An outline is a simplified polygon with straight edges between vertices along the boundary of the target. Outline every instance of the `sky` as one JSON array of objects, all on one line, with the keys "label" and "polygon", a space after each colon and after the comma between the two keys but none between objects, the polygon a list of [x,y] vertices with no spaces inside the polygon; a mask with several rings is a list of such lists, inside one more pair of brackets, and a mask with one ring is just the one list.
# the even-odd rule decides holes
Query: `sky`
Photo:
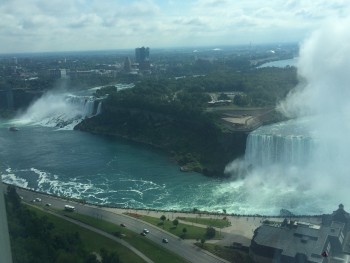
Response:
[{"label": "sky", "polygon": [[100,50],[133,48],[143,46],[148,46],[152,48],[195,46],[210,46],[251,44],[298,42],[309,36],[313,30],[319,27],[328,20],[345,17],[350,13],[350,1],[345,0],[208,0],[0,0],[0,53],[59,51]]}]

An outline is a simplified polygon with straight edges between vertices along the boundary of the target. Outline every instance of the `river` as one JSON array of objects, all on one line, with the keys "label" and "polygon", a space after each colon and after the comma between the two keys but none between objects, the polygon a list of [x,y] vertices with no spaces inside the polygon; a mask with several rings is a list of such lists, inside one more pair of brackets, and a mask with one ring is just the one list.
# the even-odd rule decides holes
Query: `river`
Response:
[{"label": "river", "polygon": [[211,211],[222,211],[222,209],[232,212],[249,213],[253,212],[249,207],[240,205],[241,193],[238,189],[241,184],[232,181],[209,178],[197,173],[184,173],[179,171],[179,167],[164,153],[148,147],[118,139],[93,135],[84,132],[31,125],[18,125],[19,131],[11,131],[7,129],[14,123],[2,120],[0,124],[0,156],[1,160],[0,171],[3,181],[9,183],[43,192],[83,199],[93,203],[125,207],[184,210],[190,210],[194,208]]},{"label": "river", "polygon": [[[165,153],[156,149],[121,139],[90,134],[72,129],[80,120],[98,114],[101,102],[86,95],[74,95],[66,93],[48,93],[35,102],[25,113],[12,120],[0,120],[0,173],[4,182],[46,193],[75,198],[80,198],[92,203],[120,207],[157,209],[162,210],[191,210],[195,208],[204,211],[221,212],[225,209],[228,213],[247,214],[278,215],[282,208],[290,210],[296,214],[316,214],[322,212],[322,202],[315,205],[315,197],[302,195],[298,189],[293,191],[278,183],[282,181],[280,175],[275,181],[268,183],[273,177],[268,173],[269,180],[264,181],[262,174],[257,177],[253,174],[241,179],[222,179],[206,177],[200,174],[192,172],[185,173],[180,171],[179,166]],[[230,167],[234,170],[241,164],[236,160]],[[8,130],[15,125],[19,131]]]}]

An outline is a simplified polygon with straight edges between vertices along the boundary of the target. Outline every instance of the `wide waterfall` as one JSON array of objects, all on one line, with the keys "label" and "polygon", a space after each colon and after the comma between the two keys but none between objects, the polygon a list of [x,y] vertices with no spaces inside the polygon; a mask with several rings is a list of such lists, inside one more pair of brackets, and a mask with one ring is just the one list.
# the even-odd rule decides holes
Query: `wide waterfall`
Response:
[{"label": "wide waterfall", "polygon": [[309,163],[309,162],[313,157],[313,152],[312,150],[315,146],[315,134],[311,133],[309,127],[310,119],[300,119],[296,120],[292,120],[261,127],[249,134],[247,141],[245,157],[245,161],[248,166],[259,167],[265,167],[276,164],[284,166],[295,166],[302,167]]},{"label": "wide waterfall", "polygon": [[19,117],[19,122],[25,124],[32,123],[44,126],[55,127],[63,129],[71,129],[84,119],[97,115],[101,112],[102,102],[96,99],[92,96],[78,96],[66,93],[60,94],[49,93],[44,95],[36,101],[28,108],[26,112]]}]

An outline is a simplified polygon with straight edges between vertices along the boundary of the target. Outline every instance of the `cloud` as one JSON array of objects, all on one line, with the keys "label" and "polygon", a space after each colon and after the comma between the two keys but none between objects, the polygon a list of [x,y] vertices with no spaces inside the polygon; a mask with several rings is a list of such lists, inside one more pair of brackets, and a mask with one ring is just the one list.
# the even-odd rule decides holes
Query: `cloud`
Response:
[{"label": "cloud", "polygon": [[57,21],[54,17],[52,17],[44,15],[34,15],[36,16],[28,17],[22,20],[21,24],[23,27],[23,29],[30,29],[37,30],[41,28],[48,27],[56,25]]},{"label": "cloud", "polygon": [[192,26],[201,27],[206,26],[206,24],[202,19],[198,18],[191,18],[181,17],[174,20],[175,25],[176,24],[180,24],[186,26]]},{"label": "cloud", "polygon": [[103,21],[100,17],[95,14],[82,14],[77,18],[73,19],[73,21],[69,23],[70,26],[74,28],[80,28],[90,26],[96,26],[101,25]]},{"label": "cloud", "polygon": [[138,1],[133,3],[128,7],[123,10],[124,11],[122,12],[126,14],[126,16],[151,16],[158,15],[160,12],[160,8],[152,1]]},{"label": "cloud", "polygon": [[229,3],[228,2],[227,0],[204,0],[206,1],[201,0],[203,1],[198,1],[197,5],[198,4],[200,4],[207,7],[212,8],[216,8],[221,6],[225,6]]},{"label": "cloud", "polygon": [[[256,43],[282,41],[287,37],[293,40],[298,41],[328,17],[342,17],[345,13],[350,11],[350,2],[341,0],[327,1],[323,0],[307,1],[290,0],[286,2],[282,0],[273,0],[263,3],[257,0],[246,1],[208,0],[169,1],[153,0],[140,1],[110,0],[101,1],[95,0],[34,0],[30,1],[22,0],[0,1],[0,35],[5,50],[22,51],[23,47],[34,48],[33,42],[42,41],[40,47],[49,50],[58,47],[62,50],[85,49],[87,45],[86,41],[79,41],[88,35],[96,46],[92,49],[101,49],[99,38],[103,33],[105,39],[103,48],[110,42],[110,48],[122,48],[133,47],[138,43],[146,42],[151,46],[159,47],[173,43],[183,46],[193,43],[208,44],[240,44],[248,39]],[[12,37],[22,35],[21,40],[24,44],[13,45],[16,41]],[[53,42],[57,33],[61,34],[60,38],[68,41]]]}]

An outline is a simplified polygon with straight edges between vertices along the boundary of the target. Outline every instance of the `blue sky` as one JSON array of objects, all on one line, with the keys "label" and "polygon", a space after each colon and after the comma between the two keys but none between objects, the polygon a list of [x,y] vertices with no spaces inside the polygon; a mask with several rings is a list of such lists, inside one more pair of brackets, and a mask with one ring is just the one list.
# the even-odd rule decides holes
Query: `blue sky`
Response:
[{"label": "blue sky", "polygon": [[0,0],[0,53],[50,51],[93,50],[132,48],[139,46],[160,47],[223,45],[248,44],[248,43],[295,42],[301,41],[328,20],[345,17],[350,13],[350,1],[345,0],[198,0],[70,0]]}]

